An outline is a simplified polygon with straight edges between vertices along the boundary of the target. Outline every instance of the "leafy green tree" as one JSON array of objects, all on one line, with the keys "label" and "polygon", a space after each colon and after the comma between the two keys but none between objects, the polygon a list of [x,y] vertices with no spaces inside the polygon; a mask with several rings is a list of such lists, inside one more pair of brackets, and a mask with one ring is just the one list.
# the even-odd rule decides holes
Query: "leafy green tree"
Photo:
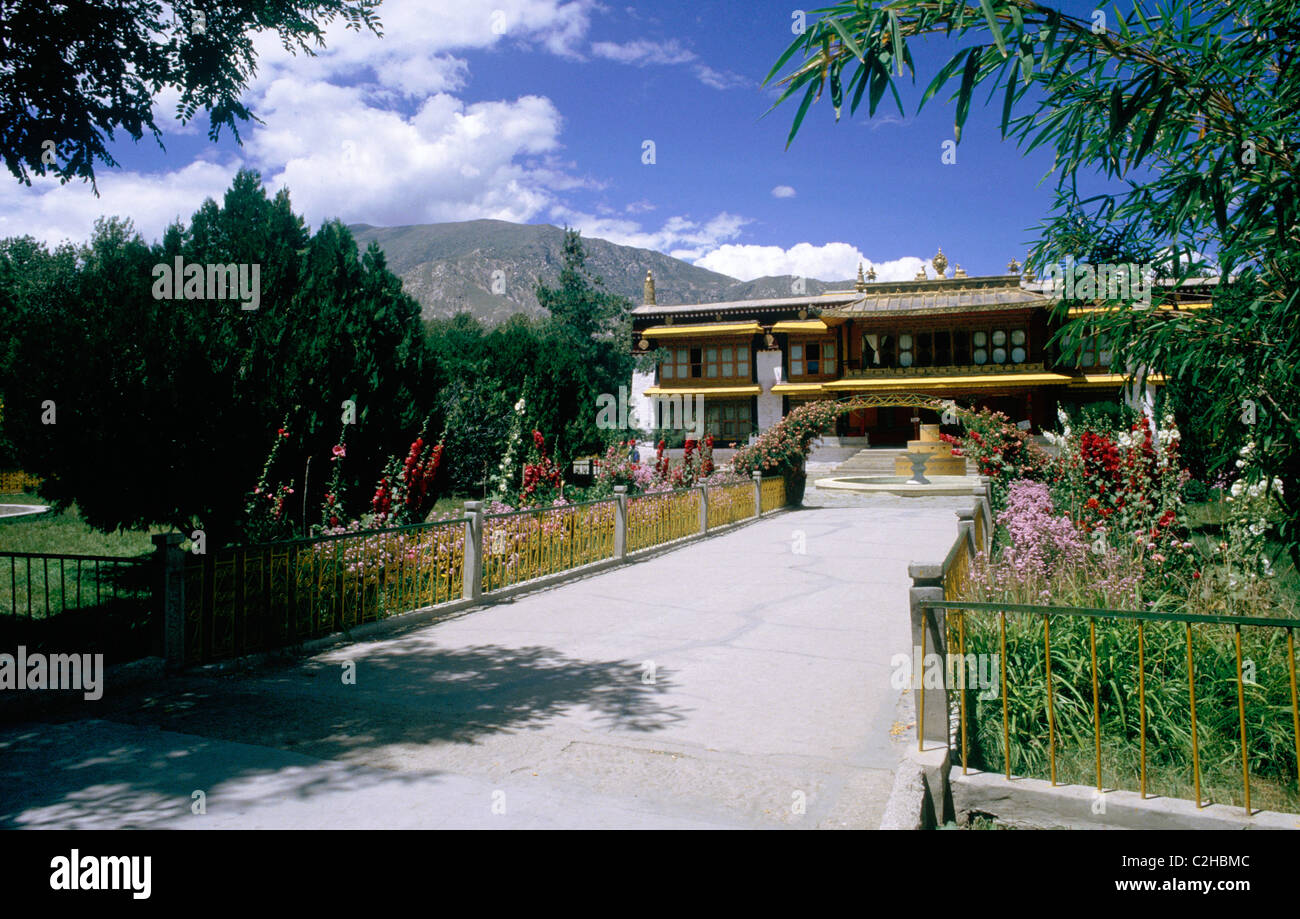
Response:
[{"label": "leafy green tree", "polygon": [[[1086,320],[1112,340],[1122,366],[1161,369],[1174,387],[1209,394],[1204,430],[1229,432],[1206,462],[1213,468],[1229,467],[1245,439],[1256,444],[1248,476],[1282,481],[1283,537],[1300,564],[1300,281],[1300,182],[1296,169],[1300,146],[1300,0],[1171,0],[1162,4],[1141,0],[1076,17],[1034,0],[981,0],[977,6],[951,0],[882,3],[841,0],[792,42],[767,77],[772,81],[794,60],[781,100],[801,96],[789,133],[792,141],[812,104],[827,88],[836,117],[865,101],[872,116],[887,89],[902,112],[896,77],[919,75],[910,43],[942,36],[960,46],[924,88],[920,106],[955,82],[954,138],[959,141],[977,85],[1000,94],[1001,131],[1027,152],[1040,146],[1055,151],[1056,202],[1040,226],[1029,264],[1039,270],[1074,259],[1154,264],[1164,280],[1152,300],[1169,306],[1188,301],[1188,282],[1212,269],[1219,279],[1212,310],[1149,310],[1129,299],[1107,301],[1108,311],[1065,323],[1057,340],[1067,358],[1077,356]],[[1079,177],[1097,173],[1105,189],[1085,197],[1078,189]]]},{"label": "leafy green tree", "polygon": [[65,182],[77,177],[94,183],[96,163],[117,166],[106,145],[121,130],[138,142],[148,130],[161,145],[161,133],[153,117],[153,100],[164,88],[179,91],[176,116],[186,123],[200,110],[208,112],[212,141],[225,126],[239,139],[238,123],[257,119],[240,100],[256,70],[255,35],[275,31],[286,51],[311,55],[324,44],[322,27],[341,17],[350,29],[381,33],[376,0],[273,0],[220,4],[179,0],[168,5],[151,0],[120,0],[112,3],[78,0],[50,3],[39,0],[0,0],[0,151],[11,174],[30,185],[30,174],[53,174]]},{"label": "leafy green tree", "polygon": [[[360,254],[349,232],[335,221],[309,235],[284,191],[269,199],[255,173],[242,172],[221,203],[206,201],[188,227],[171,226],[159,244],[148,246],[124,220],[101,220],[89,245],[48,253],[20,240],[0,245],[0,301],[16,305],[0,388],[5,407],[4,428],[25,468],[44,479],[41,494],[63,506],[75,501],[88,523],[105,530],[170,523],[185,532],[201,526],[212,543],[239,538],[244,505],[283,426],[289,435],[268,475],[273,483],[295,482],[294,517],[312,519],[328,481],[341,426],[347,433],[345,475],[354,515],[363,510],[386,456],[408,444],[427,414],[434,395],[423,386],[426,358],[418,304],[403,292],[375,246]],[[260,304],[254,311],[231,299],[170,299],[156,297],[156,266],[172,266],[177,256],[187,264],[244,264],[260,268]],[[342,424],[350,406],[356,423]]]},{"label": "leafy green tree", "polygon": [[456,378],[440,392],[440,397],[445,417],[445,425],[443,434],[445,474],[448,487],[455,493],[480,498],[485,495],[487,481],[495,473],[504,453],[512,412],[512,402],[497,381],[486,374]]},{"label": "leafy green tree", "polygon": [[539,280],[536,289],[536,296],[540,305],[547,310],[557,323],[571,331],[581,339],[601,334],[610,335],[631,310],[630,299],[606,291],[602,278],[591,274],[586,267],[586,256],[579,231],[566,227],[562,248],[562,265],[556,287],[548,287]]},{"label": "leafy green tree", "polygon": [[524,392],[532,424],[548,436],[552,455],[563,470],[571,457],[602,452],[607,444],[621,433],[596,428],[597,400],[601,394],[618,395],[619,387],[628,385],[633,364],[627,346],[631,300],[606,291],[601,277],[591,275],[585,266],[585,252],[579,232],[566,228],[562,266],[556,288],[538,281],[536,298],[552,314],[544,328],[534,368]]}]

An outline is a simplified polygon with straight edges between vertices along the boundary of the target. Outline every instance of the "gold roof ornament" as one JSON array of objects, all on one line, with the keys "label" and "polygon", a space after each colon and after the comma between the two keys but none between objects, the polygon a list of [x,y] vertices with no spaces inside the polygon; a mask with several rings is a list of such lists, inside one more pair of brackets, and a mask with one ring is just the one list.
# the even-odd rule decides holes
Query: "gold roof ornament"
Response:
[{"label": "gold roof ornament", "polygon": [[857,279],[855,285],[855,290],[861,292],[866,290],[866,282],[864,276],[862,261],[860,261],[858,266]]},{"label": "gold roof ornament", "polygon": [[867,276],[867,280],[873,282],[876,280],[877,276],[873,265],[868,270]]},{"label": "gold roof ornament", "polygon": [[940,247],[931,262],[936,272],[939,279],[944,279],[948,262]]},{"label": "gold roof ornament", "polygon": [[1024,268],[1022,279],[1026,282],[1033,282],[1035,279],[1033,270],[1026,264]]},{"label": "gold roof ornament", "polygon": [[1017,260],[1013,257],[1009,262],[1007,266],[1007,273],[1011,275],[1016,275],[1020,273],[1021,267]]},{"label": "gold roof ornament", "polygon": [[967,278],[967,273],[959,264],[955,266],[954,275],[954,279],[963,278]]},{"label": "gold roof ornament", "polygon": [[647,269],[644,285],[644,305],[656,305],[656,299],[655,286],[651,271]]},{"label": "gold roof ornament", "polygon": [[925,269],[924,264],[922,266],[913,280],[916,281],[923,281],[928,280]]}]

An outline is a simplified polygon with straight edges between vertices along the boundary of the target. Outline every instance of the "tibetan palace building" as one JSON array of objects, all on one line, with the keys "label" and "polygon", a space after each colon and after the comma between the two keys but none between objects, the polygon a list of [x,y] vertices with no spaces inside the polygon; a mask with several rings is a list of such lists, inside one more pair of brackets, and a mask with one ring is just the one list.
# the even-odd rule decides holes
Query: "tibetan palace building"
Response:
[{"label": "tibetan palace building", "polygon": [[[1036,433],[1055,424],[1057,404],[1122,399],[1150,410],[1160,377],[1131,379],[1112,363],[1104,342],[1092,344],[1075,364],[1064,366],[1051,345],[1054,299],[1049,283],[1034,280],[1013,260],[1004,276],[968,277],[958,265],[950,278],[941,249],[932,261],[935,278],[922,271],[910,282],[874,282],[874,270],[846,291],[792,297],[664,306],[656,303],[653,279],[647,272],[644,303],[633,310],[633,354],[658,356],[654,371],[634,373],[631,402],[642,430],[650,431],[658,403],[702,397],[704,428],[719,444],[742,443],[769,427],[801,402],[857,395],[919,394],[997,409]],[[917,422],[936,423],[939,415],[927,409],[888,405],[885,397],[879,406],[841,415],[837,436],[843,445],[898,446],[915,436]],[[1082,303],[1068,310],[1072,316],[1098,307]]]}]

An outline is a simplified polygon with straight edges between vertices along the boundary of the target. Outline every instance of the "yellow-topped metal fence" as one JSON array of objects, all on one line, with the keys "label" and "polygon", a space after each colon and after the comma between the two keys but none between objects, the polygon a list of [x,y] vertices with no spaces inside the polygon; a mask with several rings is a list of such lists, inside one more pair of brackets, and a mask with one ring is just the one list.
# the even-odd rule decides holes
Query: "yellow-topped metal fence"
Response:
[{"label": "yellow-topped metal fence", "polygon": [[707,488],[707,529],[713,529],[755,516],[756,503],[753,483],[742,483],[738,484]]},{"label": "yellow-topped metal fence", "polygon": [[[918,746],[938,742],[959,748],[963,775],[976,758],[1010,778],[1015,774],[1045,778],[1056,786],[1066,765],[1076,780],[1085,775],[1099,791],[1124,785],[1128,762],[1133,764],[1136,792],[1148,797],[1153,764],[1160,764],[1164,794],[1191,798],[1199,808],[1208,802],[1207,768],[1215,768],[1220,796],[1252,812],[1252,786],[1266,788],[1275,808],[1300,809],[1300,715],[1295,638],[1300,619],[970,601],[967,586],[976,553],[987,550],[988,509],[977,504],[941,566],[912,565],[913,633],[920,632],[921,655],[939,654],[941,687],[934,686],[930,673],[914,683],[918,698]],[[1224,779],[1237,761],[1236,789]],[[991,657],[997,664],[986,672],[980,662]]]},{"label": "yellow-topped metal fence", "polygon": [[762,479],[760,486],[760,499],[761,511],[764,513],[784,507],[786,502],[785,485],[785,480],[783,476],[773,476]]},{"label": "yellow-topped metal fence", "polygon": [[200,554],[184,552],[180,533],[155,535],[153,607],[158,610],[163,653],[170,667],[194,665],[295,645],[399,614],[454,603],[470,604],[482,597],[588,567],[616,564],[635,553],[707,534],[712,530],[759,516],[785,492],[782,486],[756,480],[720,486],[700,486],[628,497],[620,487],[612,498],[487,515],[479,502],[467,502],[464,517],[404,527],[346,532],[258,545],[225,547]]},{"label": "yellow-topped metal fence", "polygon": [[156,652],[149,556],[130,557],[14,552],[0,552],[0,648],[26,647],[30,651],[65,651],[73,646],[83,653],[103,653],[110,663],[130,661]]},{"label": "yellow-topped metal fence", "polygon": [[8,471],[0,471],[0,495],[18,494],[35,490],[41,480],[23,471],[6,470]]},{"label": "yellow-topped metal fence", "polygon": [[486,515],[483,530],[483,591],[493,591],[611,558],[614,554],[616,500],[608,499],[564,506]]},{"label": "yellow-topped metal fence", "polygon": [[186,555],[184,566],[184,663],[196,664],[277,648],[337,632],[367,622],[462,597],[465,519],[380,530],[363,531],[243,547],[224,548],[199,555]]},{"label": "yellow-topped metal fence", "polygon": [[700,488],[685,488],[672,491],[639,495],[627,499],[627,551],[636,552],[695,535],[700,532],[700,504],[702,496]]}]

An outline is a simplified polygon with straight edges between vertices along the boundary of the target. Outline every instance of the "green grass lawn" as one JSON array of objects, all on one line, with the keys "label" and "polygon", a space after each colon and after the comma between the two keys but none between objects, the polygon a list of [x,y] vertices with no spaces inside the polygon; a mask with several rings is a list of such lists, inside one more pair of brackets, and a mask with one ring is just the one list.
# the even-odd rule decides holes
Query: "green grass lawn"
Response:
[{"label": "green grass lawn", "polygon": [[431,511],[432,515],[443,517],[449,514],[459,515],[463,513],[464,504],[468,501],[477,500],[473,497],[453,496],[446,496],[438,499]]},{"label": "green grass lawn", "polygon": [[17,504],[40,505],[46,503],[36,495],[24,493],[10,494],[0,495],[0,504]]},{"label": "green grass lawn", "polygon": [[[153,548],[150,539],[151,533],[164,532],[162,528],[145,531],[130,531],[106,534],[92,528],[83,521],[74,506],[61,513],[52,513],[8,519],[0,518],[0,551],[133,557],[149,554]],[[0,503],[19,504],[43,504],[42,500],[32,494],[2,496]]]},{"label": "green grass lawn", "polygon": [[[1187,518],[1192,540],[1202,552],[1208,555],[1211,545],[1222,539],[1222,528],[1229,518],[1228,505],[1220,499],[1197,503],[1189,503],[1186,507]],[[1280,612],[1284,615],[1295,615],[1295,610],[1300,608],[1300,575],[1284,545],[1275,539],[1269,539],[1267,548],[1275,574],[1274,584],[1279,596],[1279,602],[1287,608]]]}]

